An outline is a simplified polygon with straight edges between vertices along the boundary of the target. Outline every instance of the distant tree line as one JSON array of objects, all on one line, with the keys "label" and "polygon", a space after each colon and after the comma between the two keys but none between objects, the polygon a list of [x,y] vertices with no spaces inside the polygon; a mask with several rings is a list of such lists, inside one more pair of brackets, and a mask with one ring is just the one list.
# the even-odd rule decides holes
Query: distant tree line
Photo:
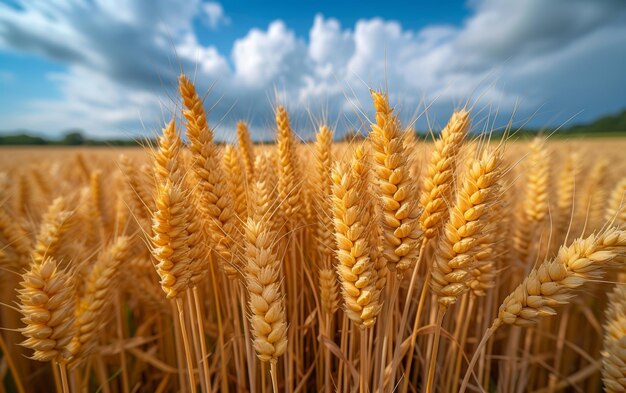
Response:
[{"label": "distant tree line", "polygon": [[5,135],[0,133],[0,145],[26,145],[73,146],[136,146],[142,144],[150,143],[151,141],[127,139],[93,139],[85,137],[82,130],[68,130],[61,139],[50,139],[35,135],[27,130],[22,130],[15,133]]},{"label": "distant tree line", "polygon": [[[93,139],[85,137],[83,130],[68,130],[61,139],[50,139],[35,135],[28,131],[22,130],[14,133],[0,132],[0,145],[31,145],[70,146],[125,146],[154,145],[155,141],[150,139]],[[561,128],[554,136],[591,136],[600,134],[604,136],[619,135],[626,135],[626,110],[616,115],[603,116],[590,123]],[[548,134],[552,133],[553,129],[538,129],[525,128],[518,130],[513,130],[516,138],[526,138],[531,137],[539,133]],[[341,141],[352,141],[365,137],[358,130],[349,130],[342,135]],[[417,134],[428,135],[423,130]],[[500,134],[504,131],[498,131],[493,134]],[[261,143],[271,143],[269,140]]]},{"label": "distant tree line", "polygon": [[[552,137],[595,136],[593,135],[610,136],[626,136],[626,109],[617,115],[610,115],[601,117],[587,124],[581,124],[560,128]],[[546,128],[542,129],[525,127],[520,129],[514,128],[507,132],[515,139],[522,139],[531,138],[540,133],[546,135],[551,134],[556,130],[553,128]],[[342,141],[352,141],[361,139],[365,137],[363,133],[357,130],[348,130],[341,138]],[[429,140],[428,136],[430,133],[426,131],[415,131],[422,139]],[[504,128],[493,132],[494,137],[501,135],[505,132]]]}]

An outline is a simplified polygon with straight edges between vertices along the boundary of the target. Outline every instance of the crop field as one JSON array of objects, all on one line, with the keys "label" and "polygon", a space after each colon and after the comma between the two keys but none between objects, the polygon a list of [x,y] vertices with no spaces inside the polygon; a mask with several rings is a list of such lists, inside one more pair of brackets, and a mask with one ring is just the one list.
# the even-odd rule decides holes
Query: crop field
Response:
[{"label": "crop field", "polygon": [[401,124],[386,93],[372,90],[370,107],[375,110],[365,138],[335,143],[331,127],[318,123],[315,141],[301,142],[284,106],[275,106],[275,144],[253,145],[245,123],[239,122],[234,144],[216,144],[203,104],[190,79],[179,78],[179,99],[184,110],[163,126],[155,146],[140,148],[0,148],[0,357],[0,392],[379,392],[573,392],[626,391],[626,287],[620,284],[626,281],[626,138],[516,139],[512,129],[501,139],[473,128],[474,115],[463,107],[450,114],[450,121],[424,140]]}]

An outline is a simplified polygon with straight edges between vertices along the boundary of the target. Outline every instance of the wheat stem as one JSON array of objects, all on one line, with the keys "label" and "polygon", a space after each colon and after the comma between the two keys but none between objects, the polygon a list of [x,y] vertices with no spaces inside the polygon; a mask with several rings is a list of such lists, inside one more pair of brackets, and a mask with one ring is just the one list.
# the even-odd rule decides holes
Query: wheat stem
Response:
[{"label": "wheat stem", "polygon": [[414,356],[412,356],[415,345],[420,320],[425,307],[424,306],[428,292],[428,288],[430,283],[431,276],[427,275],[425,279],[424,286],[420,295],[417,309],[412,329],[409,346],[407,353],[411,355],[407,357],[407,363],[405,367],[405,376],[403,384],[402,392],[407,392],[408,388],[410,373]]},{"label": "wheat stem", "polygon": [[185,354],[187,371],[189,383],[192,390],[195,390],[196,385],[195,381],[193,364],[192,357],[192,352],[191,348],[189,344],[189,340],[186,328],[186,323],[184,311],[183,299],[179,297],[175,299],[178,312],[178,319],[180,326],[181,333]]},{"label": "wheat stem", "polygon": [[[465,375],[458,393],[464,393],[466,389],[469,382],[470,375],[474,375],[473,370],[477,360],[479,359],[482,349],[486,344],[489,339],[490,339],[501,324],[497,319],[492,325],[492,326],[487,329],[474,353],[474,354],[468,366],[468,369]],[[480,381],[477,380],[477,381],[480,386]]]},{"label": "wheat stem", "polygon": [[212,392],[212,388],[210,375],[208,354],[206,346],[206,337],[205,333],[204,324],[203,308],[201,303],[201,299],[198,287],[194,287],[192,291],[198,327],[199,327],[199,337],[201,349],[201,362],[203,370],[204,381],[208,391],[210,393]]},{"label": "wheat stem", "polygon": [[25,393],[24,387],[21,379],[12,356],[8,349],[2,334],[0,334],[0,350],[3,354],[3,358],[6,359],[7,366],[8,366],[11,372],[12,377],[17,389],[18,393]]},{"label": "wheat stem", "polygon": [[277,373],[276,366],[276,362],[274,361],[275,362],[270,362],[270,373],[272,382],[273,392],[273,393],[277,393],[279,392],[278,388]]},{"label": "wheat stem", "polygon": [[[400,360],[400,347],[403,341],[404,337],[405,326],[407,322],[409,313],[411,300],[418,276],[420,265],[427,243],[427,238],[423,238],[420,248],[418,257],[412,273],[404,304],[402,315],[400,320],[396,343],[393,353],[393,358],[391,367],[392,375],[395,375],[395,370]],[[422,288],[423,292],[427,288]],[[394,383],[393,377],[391,383]]]},{"label": "wheat stem", "polygon": [[428,373],[426,383],[426,393],[430,393],[433,391],[433,387],[435,375],[435,371],[437,363],[437,358],[439,346],[441,332],[443,319],[446,313],[447,307],[440,304],[438,308],[436,320],[435,333],[433,340],[433,346],[432,351],[429,356],[430,356],[430,361],[428,369]]},{"label": "wheat stem", "polygon": [[67,366],[65,362],[57,362],[59,369],[61,380],[62,385],[63,393],[68,393],[70,392],[68,383],[67,370]]}]

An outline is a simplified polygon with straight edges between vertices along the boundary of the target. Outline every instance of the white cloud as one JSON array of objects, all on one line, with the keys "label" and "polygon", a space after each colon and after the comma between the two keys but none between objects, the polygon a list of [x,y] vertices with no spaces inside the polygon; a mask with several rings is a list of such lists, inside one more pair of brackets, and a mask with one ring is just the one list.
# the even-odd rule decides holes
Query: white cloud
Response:
[{"label": "white cloud", "polygon": [[326,19],[320,14],[316,14],[309,36],[310,41],[308,51],[310,58],[321,66],[330,65],[332,71],[340,71],[352,56],[355,48],[354,38],[351,31],[342,30],[339,21],[333,18]]},{"label": "white cloud", "polygon": [[[197,17],[213,28],[228,21],[221,4],[196,1],[173,2],[166,0],[104,1],[68,0],[51,3],[23,3],[23,10],[0,4],[0,48],[37,54],[67,65],[67,70],[53,77],[63,95],[60,100],[33,103],[36,111],[27,116],[14,115],[4,121],[9,126],[55,130],[79,126],[96,133],[138,129],[140,117],[155,124],[162,120],[161,106],[170,106],[175,93],[171,90],[180,68],[196,75],[201,92],[217,80],[207,106],[222,98],[213,121],[230,111],[220,130],[227,139],[230,126],[240,117],[251,119],[257,129],[268,126],[271,120],[271,103],[275,88],[293,106],[294,118],[307,118],[306,111],[324,108],[329,117],[349,120],[355,107],[346,94],[370,111],[367,87],[388,87],[393,101],[401,106],[403,115],[410,117],[422,99],[431,104],[429,117],[442,124],[453,105],[481,95],[481,105],[497,106],[505,119],[519,100],[518,116],[524,119],[542,105],[546,115],[534,122],[561,122],[584,108],[583,120],[626,106],[626,76],[618,65],[626,63],[626,4],[621,0],[558,0],[550,1],[483,0],[470,2],[471,14],[460,26],[431,25],[416,31],[405,29],[400,23],[378,18],[358,20],[353,27],[343,27],[339,21],[316,14],[307,40],[296,35],[285,22],[276,19],[265,28],[254,28],[234,43],[230,54],[221,53],[214,47],[201,45],[192,26]],[[312,129],[305,121],[303,130]]]},{"label": "white cloud", "polygon": [[303,41],[297,39],[293,31],[289,30],[283,22],[279,20],[271,23],[266,31],[253,29],[243,38],[235,41],[233,48],[232,57],[234,62],[236,82],[252,88],[266,87],[272,83],[287,83],[289,87],[299,83],[298,78],[306,73],[305,63],[306,47]]},{"label": "white cloud", "polygon": [[209,1],[201,5],[202,10],[204,13],[205,18],[204,19],[207,26],[213,29],[217,29],[221,25],[228,25],[232,22],[229,17],[225,15],[224,8],[220,3]]}]

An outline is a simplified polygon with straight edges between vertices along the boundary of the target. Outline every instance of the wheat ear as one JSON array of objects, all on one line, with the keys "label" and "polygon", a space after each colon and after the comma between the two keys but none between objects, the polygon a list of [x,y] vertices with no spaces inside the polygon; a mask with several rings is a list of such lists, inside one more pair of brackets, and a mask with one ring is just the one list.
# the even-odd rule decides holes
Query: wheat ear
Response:
[{"label": "wheat ear", "polygon": [[337,279],[335,271],[331,268],[323,268],[319,270],[320,293],[320,300],[323,312],[331,316],[338,310],[339,300],[339,295],[337,287]]},{"label": "wheat ear", "polygon": [[[253,218],[249,218],[245,226],[246,252],[246,285],[250,295],[248,304],[251,312],[250,321],[254,338],[254,345],[259,359],[275,364],[279,356],[283,354],[287,347],[287,326],[285,314],[284,296],[281,286],[281,261],[276,251],[275,236],[264,214],[256,209],[266,210],[264,206],[258,205],[254,207],[255,214]],[[267,201],[267,196],[263,196],[263,187],[256,183],[254,193],[256,201]]]},{"label": "wheat ear", "polygon": [[528,257],[533,235],[531,228],[539,230],[549,212],[549,181],[550,177],[549,166],[549,158],[547,150],[545,146],[545,139],[540,137],[535,137],[528,147],[528,163],[524,196],[522,199],[513,239],[513,245],[518,254],[520,260],[525,261]]},{"label": "wheat ear", "polygon": [[580,155],[576,152],[571,152],[565,159],[563,167],[557,179],[556,186],[556,205],[557,209],[555,213],[555,230],[563,239],[568,228],[572,214],[574,199],[577,183],[579,182],[581,169],[580,164]]},{"label": "wheat ear", "polygon": [[376,172],[379,184],[379,192],[382,202],[382,212],[384,229],[383,234],[383,249],[389,270],[401,273],[408,269],[416,259],[418,252],[418,243],[421,233],[418,221],[419,215],[419,208],[416,198],[416,188],[410,177],[411,164],[409,155],[403,144],[403,135],[397,118],[389,104],[387,95],[372,90],[371,94],[376,112],[376,123],[371,125],[370,139],[374,150],[373,158],[376,165]]},{"label": "wheat ear", "polygon": [[[185,182],[184,175],[182,157],[183,148],[182,141],[176,129],[174,119],[167,124],[158,140],[158,147],[153,155],[155,177],[158,184],[165,186],[168,181],[172,184],[182,187]],[[187,217],[183,225],[188,235],[187,242],[189,249],[189,268],[191,272],[190,286],[194,287],[205,275],[207,268],[209,250],[207,246],[207,239],[197,206],[193,203],[192,194],[186,192],[183,196],[183,207],[184,213]]]},{"label": "wheat ear", "polygon": [[186,228],[188,217],[188,212],[185,208],[186,204],[186,194],[179,186],[168,181],[158,186],[158,193],[156,197],[157,210],[153,213],[152,236],[152,254],[158,263],[155,267],[161,279],[161,287],[166,294],[167,298],[174,298],[181,295],[188,287],[191,282],[191,266],[189,241],[189,234]]},{"label": "wheat ear", "polygon": [[441,132],[440,137],[435,141],[426,175],[423,180],[421,189],[420,204],[423,210],[419,220],[425,237],[430,239],[436,236],[441,224],[447,220],[448,206],[452,200],[455,174],[459,152],[470,126],[469,113],[463,109],[453,113],[447,124]]},{"label": "wheat ear", "polygon": [[499,150],[487,150],[480,159],[475,159],[466,173],[461,187],[458,191],[455,203],[450,210],[450,217],[438,242],[431,271],[431,287],[440,304],[445,307],[455,303],[458,297],[469,289],[469,285],[474,278],[473,270],[480,267],[475,255],[486,234],[484,230],[489,223],[489,211],[497,201],[499,189],[498,181],[501,176],[501,156]]},{"label": "wheat ear", "polygon": [[585,227],[585,232],[589,233],[597,229],[602,223],[604,216],[607,197],[607,185],[609,162],[606,158],[602,157],[592,166],[586,177],[587,181],[581,191],[578,203],[579,213],[579,223],[580,227]]},{"label": "wheat ear", "polygon": [[[346,315],[358,326],[362,328],[373,327],[381,307],[379,299],[380,291],[376,286],[378,278],[374,262],[370,259],[371,241],[369,228],[372,223],[372,219],[369,215],[371,211],[368,204],[372,203],[369,188],[370,183],[361,179],[356,175],[352,166],[343,166],[338,163],[333,170],[332,174],[333,184],[333,206],[338,264],[337,269],[341,282]],[[368,165],[367,161],[358,164]]]},{"label": "wheat ear", "polygon": [[236,213],[240,220],[244,220],[247,216],[246,177],[246,172],[242,166],[238,151],[231,145],[227,145],[225,148],[223,158],[225,170],[229,181],[231,193],[232,193],[234,201],[234,208]]},{"label": "wheat ear", "polygon": [[498,247],[500,242],[506,241],[500,237],[498,230],[502,230],[498,221],[507,214],[503,211],[504,205],[502,200],[498,199],[493,202],[492,210],[486,215],[485,219],[487,223],[478,239],[476,252],[474,254],[474,258],[476,263],[475,268],[471,271],[473,278],[469,285],[474,295],[479,297],[486,296],[488,290],[495,286],[496,270],[496,260],[500,257]]},{"label": "wheat ear", "polygon": [[622,227],[626,226],[626,177],[619,181],[611,192],[605,213],[605,219],[607,222],[611,222],[616,226]]},{"label": "wheat ear", "polygon": [[247,123],[243,121],[239,121],[237,124],[237,130],[238,146],[241,157],[242,156],[245,165],[246,175],[246,179],[250,185],[255,180],[254,173],[255,173],[254,168],[255,157],[254,148],[248,127]]},{"label": "wheat ear", "polygon": [[602,362],[603,366],[602,373],[604,386],[607,393],[622,392],[626,391],[626,288],[618,284],[609,295],[609,303],[605,314],[606,318],[604,326],[605,333],[604,338],[604,349],[602,353]]},{"label": "wheat ear", "polygon": [[68,229],[69,220],[72,215],[71,211],[66,210],[66,203],[63,197],[59,197],[52,202],[43,218],[35,243],[34,249],[32,253],[32,257],[35,263],[42,263],[47,256],[57,256],[62,246],[61,238]]},{"label": "wheat ear", "polygon": [[185,110],[182,112],[186,120],[186,133],[190,143],[189,147],[192,154],[192,166],[198,182],[195,188],[196,204],[208,226],[206,231],[213,240],[212,247],[220,257],[220,266],[230,278],[236,278],[240,275],[237,264],[239,259],[241,234],[235,210],[233,197],[231,193],[227,178],[221,165],[221,161],[217,147],[213,139],[213,133],[208,125],[202,100],[198,95],[193,84],[184,74],[179,77],[179,88]]},{"label": "wheat ear", "polygon": [[277,131],[278,167],[278,182],[277,187],[279,196],[282,200],[280,207],[285,218],[287,218],[287,229],[290,230],[298,226],[305,213],[301,208],[303,204],[302,189],[302,181],[303,177],[300,173],[300,167],[296,150],[297,148],[297,141],[291,128],[288,114],[285,108],[279,105],[276,109],[275,116]]},{"label": "wheat ear", "polygon": [[106,311],[112,300],[111,294],[118,276],[120,266],[130,258],[131,242],[129,237],[119,237],[103,252],[99,256],[86,278],[85,288],[83,294],[79,300],[76,311],[76,335],[74,339],[77,351],[83,357],[89,353],[96,343],[96,336],[101,328],[106,316]]},{"label": "wheat ear", "polygon": [[143,183],[143,178],[134,161],[125,155],[121,155],[119,160],[121,168],[126,180],[125,197],[125,201],[128,205],[140,227],[146,230],[150,227],[150,212],[153,207],[151,194],[147,192],[146,187]]},{"label": "wheat ear", "polygon": [[503,302],[499,309],[499,314],[493,325],[510,324],[521,326],[528,326],[536,324],[541,317],[556,315],[554,307],[567,304],[572,295],[573,290],[579,287],[589,280],[600,278],[606,268],[614,266],[626,255],[626,231],[614,228],[610,228],[598,234],[593,234],[585,238],[578,238],[567,247],[561,247],[557,255],[553,260],[545,261],[538,267],[532,270],[527,277]]},{"label": "wheat ear", "polygon": [[92,224],[96,232],[99,241],[104,241],[105,231],[108,227],[109,221],[108,215],[107,201],[102,188],[103,178],[102,171],[96,170],[90,175],[90,185],[89,189],[90,193],[90,202],[89,204],[93,210],[91,214],[93,223]]},{"label": "wheat ear", "polygon": [[161,135],[157,138],[158,146],[153,153],[154,170],[157,183],[165,183],[167,179],[171,179],[175,182],[180,182],[182,178],[181,167],[179,159],[182,147],[182,141],[176,129],[175,121],[171,120],[162,130]]},{"label": "wheat ear", "polygon": [[257,218],[262,217],[267,220],[273,232],[277,234],[284,230],[283,225],[284,220],[282,216],[282,212],[278,207],[277,176],[272,163],[270,155],[267,151],[255,157],[255,172],[257,175],[256,188],[257,186],[257,198],[267,198],[267,200],[256,202],[256,207],[252,213]]},{"label": "wheat ear", "polygon": [[464,393],[469,383],[469,379],[479,354],[486,343],[499,327],[505,324],[527,327],[535,325],[544,317],[556,315],[555,307],[567,304],[573,295],[573,291],[581,286],[587,281],[601,278],[607,268],[619,266],[626,255],[626,231],[614,228],[609,228],[598,234],[593,234],[585,238],[579,238],[575,240],[568,246],[562,246],[554,259],[545,261],[540,265],[532,270],[524,280],[512,293],[507,296],[499,308],[498,315],[481,340],[471,360],[460,388],[459,393]]},{"label": "wheat ear", "polygon": [[369,218],[369,224],[366,231],[369,235],[368,239],[369,249],[369,257],[376,272],[376,280],[374,285],[377,291],[382,291],[387,283],[388,265],[383,253],[383,248],[381,240],[381,207],[375,197],[374,186],[371,174],[371,155],[366,144],[362,144],[354,150],[351,165],[351,169],[358,183],[363,185],[363,200],[365,216]]},{"label": "wheat ear", "polygon": [[5,210],[4,206],[0,206],[0,241],[2,241],[3,246],[6,245],[4,249],[7,258],[13,266],[20,268],[27,266],[30,259],[31,249],[30,239],[20,225],[18,225],[10,214]]},{"label": "wheat ear", "polygon": [[335,243],[332,216],[332,201],[330,197],[332,190],[331,169],[332,171],[332,150],[333,134],[329,127],[322,125],[316,135],[315,150],[315,177],[314,182],[315,220],[316,246],[318,254],[322,260],[322,267],[328,269],[332,263],[334,252]]},{"label": "wheat ear", "polygon": [[59,269],[56,262],[53,258],[48,257],[39,262],[32,262],[30,270],[22,275],[22,281],[18,289],[19,309],[23,316],[22,321],[27,325],[19,330],[27,338],[21,345],[35,351],[32,358],[41,361],[54,361],[64,364],[71,360],[75,351],[72,341],[75,332],[74,328],[75,296],[71,273]]}]

